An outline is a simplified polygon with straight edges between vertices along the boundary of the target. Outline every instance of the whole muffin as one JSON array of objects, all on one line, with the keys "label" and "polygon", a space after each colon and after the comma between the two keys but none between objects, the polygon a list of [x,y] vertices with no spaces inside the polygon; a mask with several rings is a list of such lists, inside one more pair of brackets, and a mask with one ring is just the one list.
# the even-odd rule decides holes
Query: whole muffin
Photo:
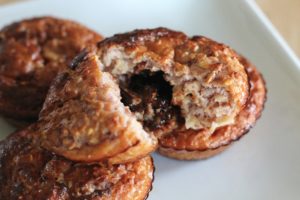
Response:
[{"label": "whole muffin", "polygon": [[105,163],[80,163],[71,161],[46,150],[39,146],[39,134],[35,132],[35,128],[30,127],[21,131],[14,133],[8,138],[0,143],[0,200],[20,199],[33,200],[42,200],[46,199],[57,200],[81,200],[85,199],[90,200],[126,199],[135,200],[145,200],[152,187],[154,168],[152,158],[148,156],[130,163],[115,165],[108,165]]},{"label": "whole muffin", "polygon": [[0,113],[8,119],[11,119],[19,124],[22,122],[28,123],[36,120],[40,111],[52,79],[56,76],[59,71],[65,68],[74,56],[80,52],[83,48],[94,44],[102,39],[100,35],[84,26],[75,22],[67,20],[59,19],[52,17],[40,17],[38,18],[28,19],[16,22],[3,28],[0,32]]}]

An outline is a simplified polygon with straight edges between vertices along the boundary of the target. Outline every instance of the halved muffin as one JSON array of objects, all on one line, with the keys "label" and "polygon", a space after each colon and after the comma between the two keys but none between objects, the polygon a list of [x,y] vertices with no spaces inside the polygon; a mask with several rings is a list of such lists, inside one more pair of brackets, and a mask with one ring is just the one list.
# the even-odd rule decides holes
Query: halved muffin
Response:
[{"label": "halved muffin", "polygon": [[111,164],[117,164],[132,161],[147,155],[156,149],[157,145],[157,140],[152,134],[148,134],[127,107],[121,101],[120,90],[116,82],[109,73],[101,71],[101,64],[98,58],[93,51],[84,51],[74,59],[70,68],[60,73],[55,79],[50,88],[42,110],[39,116],[38,126],[39,132],[43,146],[48,149],[71,160],[87,162],[98,161],[105,161]]}]

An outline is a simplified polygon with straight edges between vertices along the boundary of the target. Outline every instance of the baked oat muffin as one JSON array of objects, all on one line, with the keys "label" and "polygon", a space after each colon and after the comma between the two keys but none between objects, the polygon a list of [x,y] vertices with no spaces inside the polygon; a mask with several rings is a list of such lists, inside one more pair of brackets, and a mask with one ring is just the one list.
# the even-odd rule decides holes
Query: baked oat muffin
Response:
[{"label": "baked oat muffin", "polygon": [[136,117],[143,125],[146,131],[155,135],[159,141],[159,152],[170,157],[181,159],[197,159],[209,157],[225,149],[227,145],[241,137],[255,122],[260,115],[265,99],[266,92],[263,79],[254,66],[243,59],[229,47],[202,36],[189,37],[182,33],[163,28],[138,30],[116,35],[101,41],[98,45],[97,53],[102,70],[111,74],[117,81],[121,90],[122,101],[134,113]]},{"label": "baked oat muffin", "polygon": [[43,200],[47,199],[56,200],[81,200],[85,199],[94,200],[117,200],[121,199],[140,200],[146,199],[152,186],[154,168],[152,158],[148,156],[130,163],[110,166],[103,163],[92,163],[86,164],[73,162],[46,150],[40,147],[37,139],[38,135],[34,130],[28,128],[22,131],[14,133],[8,138],[0,143],[0,200],[24,199],[29,200]]},{"label": "baked oat muffin", "polygon": [[117,164],[132,161],[147,155],[156,149],[157,145],[157,140],[152,134],[148,134],[130,111],[121,101],[120,90],[116,82],[109,73],[100,71],[100,62],[94,52],[85,50],[76,57],[69,68],[62,72],[56,77],[51,86],[38,120],[38,127],[43,146],[48,149],[71,160],[87,162],[98,161],[106,162],[112,164]]},{"label": "baked oat muffin", "polygon": [[50,84],[52,80],[61,69],[64,69],[74,56],[80,52],[85,47],[89,45],[93,45],[102,39],[100,35],[84,26],[72,21],[54,18],[55,17],[40,17],[38,18],[28,19],[16,22],[1,29],[0,32],[0,113],[7,118],[14,120],[18,123],[23,122],[28,123],[36,120],[40,111]]}]

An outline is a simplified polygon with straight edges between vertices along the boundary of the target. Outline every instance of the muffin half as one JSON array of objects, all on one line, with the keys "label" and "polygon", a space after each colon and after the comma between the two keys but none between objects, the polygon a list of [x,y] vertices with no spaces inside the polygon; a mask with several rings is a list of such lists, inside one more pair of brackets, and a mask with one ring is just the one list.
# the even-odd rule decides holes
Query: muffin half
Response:
[{"label": "muffin half", "polygon": [[147,155],[156,149],[157,145],[157,140],[152,134],[148,134],[130,111],[121,101],[120,90],[116,82],[109,73],[101,71],[101,64],[98,58],[93,51],[84,51],[74,59],[70,68],[60,73],[55,79],[52,84],[41,112],[39,116],[38,127],[39,132],[43,146],[48,149],[71,160],[87,162],[98,161],[107,162],[110,164],[117,164],[132,161]]}]

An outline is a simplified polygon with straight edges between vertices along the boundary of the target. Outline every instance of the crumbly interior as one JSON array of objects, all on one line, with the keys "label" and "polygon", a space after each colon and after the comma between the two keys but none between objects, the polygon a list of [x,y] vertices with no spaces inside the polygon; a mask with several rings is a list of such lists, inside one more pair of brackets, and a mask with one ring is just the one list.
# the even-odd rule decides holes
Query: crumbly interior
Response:
[{"label": "crumbly interior", "polygon": [[[209,129],[213,132],[217,128],[226,125],[234,123],[234,119],[241,109],[247,97],[248,86],[247,77],[243,67],[230,49],[222,46],[211,52],[206,52],[203,48],[203,43],[207,42],[203,38],[198,41],[186,41],[179,45],[170,47],[164,39],[155,41],[151,41],[151,45],[143,44],[143,46],[125,47],[121,45],[113,45],[100,53],[103,71],[108,71],[121,82],[125,75],[134,77],[139,74],[143,74],[145,70],[153,74],[159,73],[163,73],[164,82],[169,84],[172,88],[171,106],[180,108],[180,114],[184,121],[185,128],[196,130],[204,128]],[[155,117],[150,115],[151,120],[155,122]],[[156,85],[157,90],[163,86]],[[137,114],[138,118],[142,118],[138,112]],[[152,94],[149,91],[147,95]],[[146,118],[150,116],[146,115]]]},{"label": "crumbly interior", "polygon": [[121,90],[122,102],[127,106],[129,106],[130,110],[136,115],[137,119],[143,123],[144,128],[148,131],[154,131],[161,128],[166,125],[171,121],[174,120],[178,123],[180,122],[180,107],[172,105],[172,87],[163,77],[164,73],[160,71],[156,72],[151,72],[148,70],[144,70],[137,74],[131,75],[132,76],[125,75],[121,77],[119,83]]}]

